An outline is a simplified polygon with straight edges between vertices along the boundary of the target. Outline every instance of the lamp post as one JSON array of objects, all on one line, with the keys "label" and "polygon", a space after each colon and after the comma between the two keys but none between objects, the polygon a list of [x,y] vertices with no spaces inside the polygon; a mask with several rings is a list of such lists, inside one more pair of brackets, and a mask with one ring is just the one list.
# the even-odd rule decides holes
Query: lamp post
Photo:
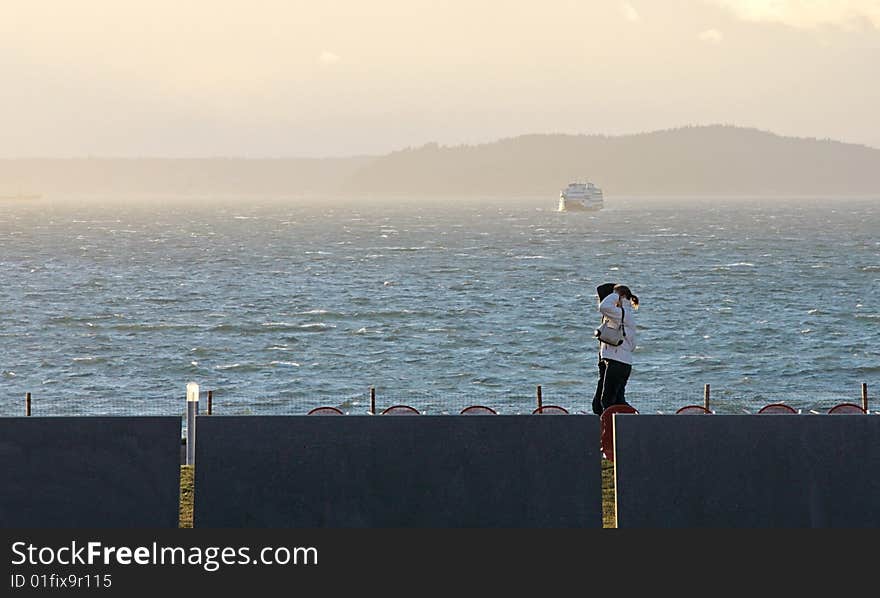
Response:
[{"label": "lamp post", "polygon": [[195,456],[196,418],[198,413],[199,401],[199,385],[194,382],[188,382],[186,388],[186,403],[187,407],[186,418],[187,423],[186,438],[186,465],[194,465]]}]

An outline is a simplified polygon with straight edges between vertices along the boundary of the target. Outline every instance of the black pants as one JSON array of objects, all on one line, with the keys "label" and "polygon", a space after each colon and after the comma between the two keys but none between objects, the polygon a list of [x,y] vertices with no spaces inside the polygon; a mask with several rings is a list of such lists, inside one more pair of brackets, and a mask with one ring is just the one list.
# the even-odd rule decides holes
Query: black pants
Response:
[{"label": "black pants", "polygon": [[602,413],[601,398],[604,377],[606,365],[604,361],[600,358],[598,361],[598,377],[596,390],[592,402],[592,410],[594,414],[599,415]]},{"label": "black pants", "polygon": [[[601,391],[597,386],[597,392],[600,397],[599,403],[602,410],[603,410],[614,404],[627,404],[625,397],[625,388],[632,369],[632,365],[609,359],[601,359],[599,367],[600,371],[600,378],[598,386],[601,386]],[[594,412],[596,411],[594,399]]]}]

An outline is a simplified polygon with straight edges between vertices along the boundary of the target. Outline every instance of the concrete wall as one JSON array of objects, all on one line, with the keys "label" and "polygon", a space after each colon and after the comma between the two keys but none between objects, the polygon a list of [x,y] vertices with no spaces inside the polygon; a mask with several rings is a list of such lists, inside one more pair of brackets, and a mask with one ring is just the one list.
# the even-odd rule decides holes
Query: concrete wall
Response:
[{"label": "concrete wall", "polygon": [[0,528],[86,528],[179,527],[180,417],[19,417],[0,419],[0,471],[2,475],[0,494]]},{"label": "concrete wall", "polygon": [[599,418],[586,416],[380,416],[309,417],[305,416],[199,417],[197,427],[194,527],[602,527]]},{"label": "concrete wall", "polygon": [[615,417],[615,471],[617,522],[619,528],[634,527],[880,527],[880,417],[861,415],[716,415],[698,416],[640,415]]}]

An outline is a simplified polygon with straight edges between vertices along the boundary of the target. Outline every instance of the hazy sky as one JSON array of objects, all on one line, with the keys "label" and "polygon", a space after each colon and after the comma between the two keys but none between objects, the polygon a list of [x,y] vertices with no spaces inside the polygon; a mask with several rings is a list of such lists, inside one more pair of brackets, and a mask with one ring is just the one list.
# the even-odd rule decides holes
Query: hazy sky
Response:
[{"label": "hazy sky", "polygon": [[320,0],[1,0],[0,9],[0,157],[37,156],[333,156],[382,153],[435,140],[442,144],[476,143],[527,133],[628,133],[694,124],[723,123],[756,127],[788,135],[832,138],[880,147],[880,0]]}]

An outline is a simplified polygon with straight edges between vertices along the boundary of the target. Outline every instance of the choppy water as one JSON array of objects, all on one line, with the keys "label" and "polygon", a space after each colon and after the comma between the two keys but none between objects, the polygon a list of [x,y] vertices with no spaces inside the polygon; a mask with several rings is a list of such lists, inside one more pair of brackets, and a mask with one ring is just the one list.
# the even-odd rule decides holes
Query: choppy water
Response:
[{"label": "choppy water", "polygon": [[331,201],[332,207],[243,200],[205,205],[156,201],[127,206],[117,203],[44,201],[0,206],[0,414],[22,414],[25,392],[33,394],[34,414],[175,413],[181,409],[187,380],[213,390],[216,413],[304,413],[317,405],[336,405],[351,413],[366,413],[368,387],[376,386],[378,407],[407,402],[429,413],[455,412],[474,402],[489,405],[506,414],[534,409],[535,386],[541,384],[545,402],[586,411],[595,385],[596,343],[590,335],[598,320],[593,288],[606,280],[627,283],[640,298],[639,345],[627,399],[643,412],[669,412],[685,404],[702,402],[704,384],[711,384],[713,409],[737,414],[779,399],[802,409],[824,410],[840,401],[858,401],[861,383],[880,392],[880,201],[756,200],[608,200],[606,210],[593,214],[557,214],[553,200],[538,206],[493,199],[481,203],[399,207]]}]

